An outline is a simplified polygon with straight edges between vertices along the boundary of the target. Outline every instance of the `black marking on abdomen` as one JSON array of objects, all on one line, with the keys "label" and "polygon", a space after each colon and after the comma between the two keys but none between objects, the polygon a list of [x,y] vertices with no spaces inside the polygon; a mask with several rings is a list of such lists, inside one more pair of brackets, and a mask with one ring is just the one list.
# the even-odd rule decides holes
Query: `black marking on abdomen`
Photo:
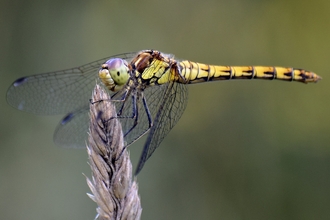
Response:
[{"label": "black marking on abdomen", "polygon": [[276,76],[275,71],[265,71],[264,74],[266,75],[270,75],[273,77],[271,78],[272,77],[268,77],[266,78],[272,80],[275,79]]},{"label": "black marking on abdomen", "polygon": [[294,70],[292,67],[290,72],[285,72],[284,75],[288,77],[290,77],[290,81],[293,81],[294,79]]},{"label": "black marking on abdomen", "polygon": [[253,79],[254,75],[254,68],[253,66],[251,70],[242,71],[244,72],[242,73],[248,73],[249,75],[250,76],[245,78],[249,79]]},{"label": "black marking on abdomen", "polygon": [[218,78],[228,80],[236,78],[235,77],[235,75],[233,75],[232,67],[229,67],[229,70],[225,70],[221,72],[227,73],[230,75],[222,75]]},{"label": "black marking on abdomen", "polygon": [[298,70],[302,72],[298,75],[302,78],[303,81],[307,81],[305,80],[308,79],[307,75],[305,74],[305,70],[300,69]]}]

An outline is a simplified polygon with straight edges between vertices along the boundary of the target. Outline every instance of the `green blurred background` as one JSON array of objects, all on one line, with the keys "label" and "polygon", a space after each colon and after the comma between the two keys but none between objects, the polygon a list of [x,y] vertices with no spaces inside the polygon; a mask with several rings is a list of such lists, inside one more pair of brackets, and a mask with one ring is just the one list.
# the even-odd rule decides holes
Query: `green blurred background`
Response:
[{"label": "green blurred background", "polygon": [[[63,149],[55,146],[52,137],[56,125],[63,116],[41,117],[18,111],[7,105],[5,97],[6,90],[15,79],[24,76],[73,67],[115,54],[146,49],[154,49],[173,54],[178,58],[212,64],[233,65],[273,65],[299,67],[314,71],[324,78],[320,83],[308,85],[275,81],[236,81],[211,83],[189,86],[189,99],[188,106],[182,118],[150,159],[138,177],[139,187],[143,208],[142,219],[330,219],[330,125],[329,110],[330,6],[330,1],[275,0],[264,1],[256,0],[154,1],[150,0],[130,1],[104,1],[63,1],[38,0],[33,1],[1,0],[0,5],[0,68],[1,79],[0,176],[0,219],[94,219],[96,205],[85,195],[89,191],[83,173],[90,175],[86,152],[82,150]],[[136,165],[144,141],[140,141],[130,147],[132,161]]]}]

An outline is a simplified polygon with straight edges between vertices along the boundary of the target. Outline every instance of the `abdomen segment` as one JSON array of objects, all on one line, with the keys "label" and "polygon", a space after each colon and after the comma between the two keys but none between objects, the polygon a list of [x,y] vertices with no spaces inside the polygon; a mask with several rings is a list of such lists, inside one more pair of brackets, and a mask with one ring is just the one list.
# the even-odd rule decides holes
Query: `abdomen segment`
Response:
[{"label": "abdomen segment", "polygon": [[246,79],[266,79],[271,80],[275,79],[289,81],[296,81],[306,83],[312,82],[316,82],[322,78],[315,73],[302,69],[287,67],[248,66],[220,66],[203,64],[186,60],[186,61],[179,62],[179,66],[181,74],[186,80],[186,82],[190,84],[216,80]]}]

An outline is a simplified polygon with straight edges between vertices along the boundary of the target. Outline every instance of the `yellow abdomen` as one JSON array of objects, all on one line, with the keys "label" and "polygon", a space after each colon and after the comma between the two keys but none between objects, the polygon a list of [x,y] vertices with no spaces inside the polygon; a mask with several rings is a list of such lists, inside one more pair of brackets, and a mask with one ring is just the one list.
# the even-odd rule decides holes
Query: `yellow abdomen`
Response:
[{"label": "yellow abdomen", "polygon": [[219,80],[244,79],[266,79],[271,80],[275,79],[289,81],[296,81],[306,83],[312,82],[316,82],[322,78],[314,73],[307,70],[288,67],[278,67],[256,66],[220,66],[203,64],[186,60],[179,63],[181,74],[186,80],[186,82],[190,84],[208,81]]}]

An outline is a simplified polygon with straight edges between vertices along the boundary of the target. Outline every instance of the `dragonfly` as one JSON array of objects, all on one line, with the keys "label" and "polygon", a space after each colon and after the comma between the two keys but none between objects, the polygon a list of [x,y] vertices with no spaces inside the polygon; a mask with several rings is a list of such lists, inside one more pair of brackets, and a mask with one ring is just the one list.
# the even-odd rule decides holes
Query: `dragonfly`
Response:
[{"label": "dragonfly", "polygon": [[138,164],[135,172],[136,176],[142,169],[145,163],[159,146],[164,138],[176,124],[182,115],[187,105],[188,91],[186,85],[221,80],[248,79],[255,79],[293,81],[305,83],[317,82],[322,78],[313,72],[302,69],[289,67],[261,66],[225,66],[204,64],[187,60],[177,60],[172,54],[166,54],[156,50],[145,50],[138,52],[120,54],[95,61],[75,68],[23,77],[14,81],[7,91],[7,100],[10,105],[20,110],[39,115],[47,115],[66,114],[55,130],[54,137],[55,144],[65,147],[81,148],[85,146],[89,124],[88,113],[91,93],[96,82],[100,83],[111,94],[111,100],[116,106],[117,116],[122,125],[126,146],[130,145],[141,137],[148,133],[146,141]]}]

